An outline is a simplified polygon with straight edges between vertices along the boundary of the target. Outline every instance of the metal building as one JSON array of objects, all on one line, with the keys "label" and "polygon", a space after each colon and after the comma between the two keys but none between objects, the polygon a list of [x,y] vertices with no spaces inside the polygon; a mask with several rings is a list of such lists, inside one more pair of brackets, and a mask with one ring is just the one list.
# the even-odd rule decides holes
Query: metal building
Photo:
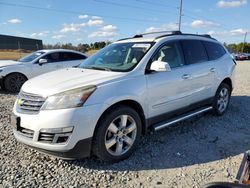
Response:
[{"label": "metal building", "polygon": [[24,50],[28,50],[32,51],[39,50],[43,48],[43,45],[42,40],[27,38],[13,36],[3,35],[0,34],[0,49],[13,50],[17,50],[21,49]]}]

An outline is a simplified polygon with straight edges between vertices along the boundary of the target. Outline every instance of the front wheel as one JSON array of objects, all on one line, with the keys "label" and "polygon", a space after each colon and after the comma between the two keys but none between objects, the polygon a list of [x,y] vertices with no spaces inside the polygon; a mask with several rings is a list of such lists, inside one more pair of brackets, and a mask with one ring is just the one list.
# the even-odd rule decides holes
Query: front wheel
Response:
[{"label": "front wheel", "polygon": [[213,110],[214,114],[219,116],[223,115],[226,111],[229,105],[231,94],[231,89],[227,84],[223,83],[219,86],[219,87],[216,93],[214,100],[213,106]]},{"label": "front wheel", "polygon": [[22,86],[27,79],[25,76],[19,73],[15,73],[8,75],[4,80],[4,87],[8,92],[15,93],[19,92]]},{"label": "front wheel", "polygon": [[97,126],[98,126],[94,137],[93,148],[93,153],[99,158],[104,161],[111,162],[117,162],[123,160],[127,158],[132,154],[139,142],[142,130],[141,119],[137,112],[131,108],[126,106],[120,105],[110,111],[104,115],[100,121]]},{"label": "front wheel", "polygon": [[1,90],[5,90],[4,84],[2,80],[0,80],[0,86]]}]

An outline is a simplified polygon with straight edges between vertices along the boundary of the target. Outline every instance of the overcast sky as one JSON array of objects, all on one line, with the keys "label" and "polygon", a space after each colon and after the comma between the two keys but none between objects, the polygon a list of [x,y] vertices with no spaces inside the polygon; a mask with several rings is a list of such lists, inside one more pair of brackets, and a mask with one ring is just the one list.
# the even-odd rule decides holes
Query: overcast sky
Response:
[{"label": "overcast sky", "polygon": [[[4,34],[27,37],[42,39],[44,43],[49,43],[53,44],[58,42],[65,43],[70,42],[74,44],[81,43],[87,43],[104,40],[110,40],[112,41],[139,33],[163,30],[177,30],[178,26],[179,6],[180,0],[105,0],[45,0],[41,1],[33,0],[0,0],[0,34]],[[248,0],[203,0],[199,1],[191,0],[183,0],[182,32],[198,33],[202,34],[206,33],[210,34],[222,42],[232,43],[233,42],[242,42],[246,32],[250,31],[250,6]],[[248,36],[246,41],[250,42],[250,36]]]}]

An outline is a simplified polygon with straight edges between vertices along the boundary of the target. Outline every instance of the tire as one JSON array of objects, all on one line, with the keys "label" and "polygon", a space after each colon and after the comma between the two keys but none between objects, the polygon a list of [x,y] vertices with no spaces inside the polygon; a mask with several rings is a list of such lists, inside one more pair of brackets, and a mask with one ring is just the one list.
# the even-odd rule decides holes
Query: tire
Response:
[{"label": "tire", "polygon": [[222,116],[227,110],[230,102],[231,94],[231,88],[228,84],[222,83],[221,84],[217,90],[216,94],[214,98],[213,107],[213,114],[218,116]]},{"label": "tire", "polygon": [[0,86],[1,90],[3,90],[4,92],[5,88],[4,85],[3,80],[0,80]]},{"label": "tire", "polygon": [[11,74],[6,77],[5,76],[4,83],[4,87],[8,92],[15,93],[19,92],[21,88],[25,81],[27,81],[27,78],[23,75],[19,73],[14,73],[12,74]]},{"label": "tire", "polygon": [[142,131],[142,125],[140,117],[136,111],[131,108],[124,105],[120,105],[113,108],[103,115],[100,120],[97,126],[94,137],[93,142],[93,154],[103,161],[112,163],[121,161],[129,157],[134,151],[139,143]]}]

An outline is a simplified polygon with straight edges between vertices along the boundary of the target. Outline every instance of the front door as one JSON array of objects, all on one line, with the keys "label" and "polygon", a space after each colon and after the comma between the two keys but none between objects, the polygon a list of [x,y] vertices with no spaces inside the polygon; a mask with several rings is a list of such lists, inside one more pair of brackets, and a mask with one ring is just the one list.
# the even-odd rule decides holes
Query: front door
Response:
[{"label": "front door", "polygon": [[[54,52],[44,56],[39,59],[33,64],[32,73],[32,77],[33,77],[49,72],[57,70],[63,68],[63,64],[60,60],[60,57],[58,52]],[[47,61],[47,63],[41,64],[38,63],[40,59],[46,59]]]},{"label": "front door", "polygon": [[160,47],[160,48],[153,57],[151,61],[161,61],[166,62],[171,66],[171,71],[165,72],[153,72],[146,74],[147,86],[147,94],[148,110],[148,114],[149,118],[155,117],[187,106],[190,104],[190,97],[191,93],[190,88],[190,81],[186,72],[187,67],[184,62],[184,58],[182,52],[180,44],[177,40],[172,42],[169,42]]}]

